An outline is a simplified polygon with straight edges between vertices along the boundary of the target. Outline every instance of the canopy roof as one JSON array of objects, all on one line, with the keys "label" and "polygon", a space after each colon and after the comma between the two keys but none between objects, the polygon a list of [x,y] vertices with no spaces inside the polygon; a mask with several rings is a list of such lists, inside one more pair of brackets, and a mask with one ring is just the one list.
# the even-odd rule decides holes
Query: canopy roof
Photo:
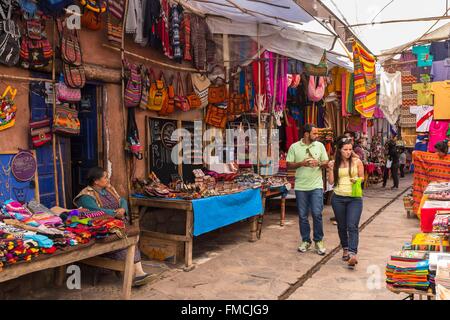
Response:
[{"label": "canopy roof", "polygon": [[[408,22],[392,23],[356,26],[350,28],[366,46],[376,55],[382,54],[391,49],[395,52],[396,50],[405,46],[411,45],[429,31],[434,31],[445,25],[449,21],[447,16],[436,23],[437,20],[429,21],[420,21],[420,19],[432,17],[442,17],[446,12],[447,0],[434,0],[430,1],[416,0],[322,0],[322,3],[326,6],[348,25],[376,22],[382,22],[396,20],[415,20]],[[439,35],[449,36],[448,27],[440,30]]]},{"label": "canopy roof", "polygon": [[325,50],[335,52],[329,56],[330,62],[349,68],[351,64],[349,59],[345,57],[344,49],[334,49],[337,35],[331,28],[324,26],[292,0],[180,0],[181,4],[193,11],[207,16],[207,23],[213,33],[241,35],[252,37],[256,40],[258,36],[262,47],[267,50],[313,64],[319,63]]}]

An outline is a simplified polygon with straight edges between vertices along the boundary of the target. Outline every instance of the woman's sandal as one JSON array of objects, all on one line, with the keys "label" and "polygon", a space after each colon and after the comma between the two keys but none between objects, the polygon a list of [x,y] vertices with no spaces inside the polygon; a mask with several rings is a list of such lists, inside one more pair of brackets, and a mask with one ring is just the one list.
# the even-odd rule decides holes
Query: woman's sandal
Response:
[{"label": "woman's sandal", "polygon": [[344,261],[348,261],[350,259],[350,255],[349,255],[348,251],[345,250],[343,253],[342,260]]},{"label": "woman's sandal", "polygon": [[358,263],[357,259],[355,255],[353,255],[349,258],[348,262],[348,266],[350,269],[354,269],[355,267]]}]

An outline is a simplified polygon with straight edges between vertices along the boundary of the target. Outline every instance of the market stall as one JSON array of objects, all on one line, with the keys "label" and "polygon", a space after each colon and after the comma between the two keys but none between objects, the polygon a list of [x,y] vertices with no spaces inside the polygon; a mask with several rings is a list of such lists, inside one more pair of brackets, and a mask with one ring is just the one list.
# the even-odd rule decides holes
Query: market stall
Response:
[{"label": "market stall", "polygon": [[195,200],[169,199],[156,199],[143,196],[137,197],[137,194],[131,198],[131,203],[134,208],[134,213],[138,218],[140,214],[146,214],[149,208],[161,208],[171,210],[181,210],[185,215],[185,235],[177,235],[158,232],[142,229],[143,236],[152,238],[169,240],[181,242],[185,243],[185,266],[186,270],[192,269],[192,250],[194,237],[243,220],[251,218],[250,223],[251,241],[256,241],[256,217],[262,213],[262,209],[260,189],[255,189],[227,195]]},{"label": "market stall", "polygon": [[[407,293],[412,300],[416,294],[422,299],[423,295],[429,299],[442,299],[448,289],[448,264],[450,256],[447,252],[450,250],[449,242],[450,184],[443,173],[439,171],[439,167],[445,167],[448,156],[444,158],[440,158],[433,154],[415,151],[414,156],[414,162],[416,167],[414,175],[413,196],[404,197],[405,209],[408,213],[414,208],[415,212],[420,220],[421,233],[414,234],[410,243],[405,243],[401,251],[391,256],[386,268],[387,288],[396,293]],[[436,179],[443,182],[432,181]]]}]

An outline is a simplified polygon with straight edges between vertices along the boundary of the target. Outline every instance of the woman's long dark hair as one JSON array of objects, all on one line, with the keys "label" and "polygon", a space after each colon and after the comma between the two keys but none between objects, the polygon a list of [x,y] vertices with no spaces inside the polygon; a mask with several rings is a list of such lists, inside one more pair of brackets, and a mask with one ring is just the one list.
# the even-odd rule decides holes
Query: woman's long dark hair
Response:
[{"label": "woman's long dark hair", "polygon": [[[341,150],[346,145],[352,145],[352,142],[350,138],[343,138],[339,140],[338,140],[336,149],[334,166],[333,170],[334,178],[334,187],[337,187],[339,183],[339,169],[343,161]],[[352,156],[349,160],[349,176],[351,176]]]}]

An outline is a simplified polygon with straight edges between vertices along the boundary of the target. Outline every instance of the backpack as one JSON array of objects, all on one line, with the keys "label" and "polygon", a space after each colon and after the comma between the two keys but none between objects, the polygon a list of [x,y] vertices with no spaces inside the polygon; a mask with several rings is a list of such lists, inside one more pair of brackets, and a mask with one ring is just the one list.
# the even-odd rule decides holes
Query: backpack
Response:
[{"label": "backpack", "polygon": [[85,28],[96,31],[101,29],[102,23],[101,14],[106,11],[106,1],[81,0],[80,2],[83,7],[83,14],[81,18],[81,23]]},{"label": "backpack", "polygon": [[65,63],[63,63],[63,68],[64,80],[67,86],[71,88],[76,88],[80,89],[84,87],[86,82],[86,80],[85,71],[83,66],[75,66]]},{"label": "backpack", "polygon": [[70,30],[65,27],[60,19],[57,20],[58,27],[61,37],[61,41],[60,45],[61,51],[61,55],[64,63],[70,64],[74,66],[82,66],[82,56],[80,44],[77,30]]},{"label": "backpack", "polygon": [[[174,77],[172,77],[169,84],[166,89],[167,93],[165,100],[163,101],[163,105],[161,109],[158,113],[159,115],[164,116],[168,115],[174,112],[177,98],[175,94]],[[164,83],[166,83],[165,78],[162,72],[161,72]]]},{"label": "backpack", "polygon": [[147,106],[149,110],[156,111],[161,111],[161,110],[166,103],[168,103],[168,93],[163,79],[162,78],[162,72],[160,78],[160,79],[153,82],[152,83],[149,92],[148,100],[148,104]]},{"label": "backpack", "polygon": [[142,81],[142,92],[139,107],[144,110],[147,110],[148,99],[149,91],[151,83],[150,76],[150,72],[148,68],[144,66],[143,65],[141,71]]},{"label": "backpack", "polygon": [[82,61],[82,55],[77,30],[68,30],[60,19],[57,19],[57,24],[59,32],[61,36],[60,42],[61,54],[63,62],[63,68],[64,80],[67,86],[71,88],[80,89],[84,87],[86,80],[85,72],[84,67]]},{"label": "backpack", "polygon": [[138,107],[140,104],[142,92],[142,80],[140,67],[138,65],[131,63],[127,61],[124,61],[124,64],[127,70],[128,74],[127,79],[127,83],[125,88],[124,97],[125,107],[130,108],[134,107]]},{"label": "backpack", "polygon": [[53,50],[51,45],[48,39],[44,36],[45,28],[41,20],[35,19],[28,19],[26,22],[26,34],[22,38],[20,49],[20,54],[21,66],[24,68],[38,68],[46,66],[49,64],[53,56]]},{"label": "backpack", "polygon": [[0,5],[0,16],[2,20],[0,23],[0,63],[4,64],[8,66],[14,66],[19,62],[20,44],[19,40],[21,35],[20,30],[17,24],[11,19],[11,15],[12,7],[11,0],[6,3],[9,5],[8,12],[6,15],[2,7]]}]

